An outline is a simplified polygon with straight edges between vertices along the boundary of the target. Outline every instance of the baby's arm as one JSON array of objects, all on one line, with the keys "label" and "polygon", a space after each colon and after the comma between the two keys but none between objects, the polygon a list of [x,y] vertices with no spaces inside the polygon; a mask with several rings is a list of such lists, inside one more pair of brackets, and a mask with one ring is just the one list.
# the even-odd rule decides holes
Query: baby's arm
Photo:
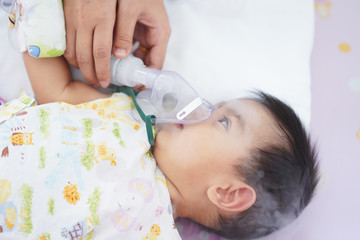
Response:
[{"label": "baby's arm", "polygon": [[26,51],[23,55],[24,61],[29,78],[37,100],[39,104],[60,101],[66,102],[72,104],[77,104],[94,100],[96,99],[109,97],[109,95],[100,92],[94,88],[82,82],[72,80],[70,70],[64,58],[63,57],[49,58],[37,58],[31,57]]}]

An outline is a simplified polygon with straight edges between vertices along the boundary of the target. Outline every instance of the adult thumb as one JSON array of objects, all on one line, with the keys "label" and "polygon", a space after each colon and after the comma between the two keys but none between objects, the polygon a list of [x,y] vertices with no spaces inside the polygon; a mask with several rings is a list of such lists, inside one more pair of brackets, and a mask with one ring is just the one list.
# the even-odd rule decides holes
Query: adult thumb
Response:
[{"label": "adult thumb", "polygon": [[135,13],[121,11],[121,7],[120,6],[117,15],[117,20],[116,20],[114,36],[113,43],[113,55],[118,58],[123,58],[127,56],[131,51],[132,47],[134,31],[137,20],[137,17]]}]

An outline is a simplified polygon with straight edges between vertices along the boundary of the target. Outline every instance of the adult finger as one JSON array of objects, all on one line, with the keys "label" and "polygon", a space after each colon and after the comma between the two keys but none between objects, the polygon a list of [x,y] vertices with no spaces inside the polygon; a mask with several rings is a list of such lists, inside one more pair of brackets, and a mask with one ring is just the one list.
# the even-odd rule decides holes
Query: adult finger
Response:
[{"label": "adult finger", "polygon": [[166,52],[166,43],[164,44],[160,44],[152,47],[149,52],[150,53],[145,56],[144,62],[147,66],[151,68],[162,69],[165,58]]},{"label": "adult finger", "polygon": [[96,75],[99,82],[102,87],[107,87],[110,83],[110,65],[111,51],[113,32],[113,28],[115,19],[114,17],[113,23],[109,22],[104,25],[98,25],[95,30],[94,33],[93,51]]},{"label": "adult finger", "polygon": [[170,28],[165,26],[161,28],[153,29],[149,29],[148,37],[149,39],[153,39],[154,43],[149,50],[149,53],[145,56],[144,61],[144,62],[148,67],[153,68],[161,69],[163,65],[165,59],[168,40],[170,35]]},{"label": "adult finger", "polygon": [[147,47],[147,51],[141,51],[141,49],[136,50],[136,55],[142,58],[144,62],[148,67],[160,69],[162,68],[164,60],[165,60],[167,45],[171,32],[170,26],[169,26],[168,22],[164,21],[163,23],[154,24],[155,27],[148,27],[142,24],[137,24],[134,35],[135,39],[137,39],[141,45]]},{"label": "adult finger", "polygon": [[149,50],[147,54],[142,58],[147,66],[154,68],[162,68],[163,63],[165,58],[167,45],[171,32],[170,26],[167,14],[162,0],[154,0],[144,8],[143,8],[141,16],[138,23],[135,28],[134,37],[140,44],[146,46]]},{"label": "adult finger", "polygon": [[78,67],[78,66],[76,58],[76,36],[76,30],[74,29],[67,28],[66,33],[66,49],[64,53],[64,56],[69,63],[75,67],[79,68]]},{"label": "adult finger", "polygon": [[138,15],[138,8],[133,8],[128,5],[126,1],[119,1],[116,24],[115,25],[115,30],[113,44],[113,55],[119,58],[123,58],[127,56],[131,51],[133,41],[132,40],[133,38],[135,25],[137,21]]},{"label": "adult finger", "polygon": [[66,37],[66,49],[64,53],[64,56],[69,63],[75,67],[78,67],[76,59],[76,51],[75,53],[76,45],[76,31],[73,21],[74,23],[74,14],[73,10],[69,4],[64,4],[64,11],[65,19],[68,21],[65,21]]},{"label": "adult finger", "polygon": [[95,72],[94,66],[92,46],[93,46],[93,30],[92,30],[84,28],[77,31],[76,40],[76,55],[77,63],[81,72],[83,76],[87,82],[93,85],[97,85],[98,81]]},{"label": "adult finger", "polygon": [[[168,20],[166,21],[161,21],[161,23],[158,28],[154,28],[149,31],[150,38],[158,39],[156,40],[154,45],[151,49],[149,54],[145,60],[150,67],[157,68],[161,69],[163,65],[165,58],[169,39],[171,34],[171,30],[170,25]],[[166,12],[164,18],[167,19],[167,17]]]}]

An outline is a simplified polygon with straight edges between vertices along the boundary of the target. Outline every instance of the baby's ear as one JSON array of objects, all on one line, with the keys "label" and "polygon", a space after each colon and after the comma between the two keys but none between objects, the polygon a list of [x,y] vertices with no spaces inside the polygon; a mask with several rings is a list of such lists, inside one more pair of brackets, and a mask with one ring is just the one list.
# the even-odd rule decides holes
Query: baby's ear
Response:
[{"label": "baby's ear", "polygon": [[256,194],[253,188],[246,184],[242,182],[237,183],[232,185],[214,185],[208,188],[207,195],[210,201],[218,208],[223,211],[231,213],[237,213],[245,211],[253,205],[256,199]]}]

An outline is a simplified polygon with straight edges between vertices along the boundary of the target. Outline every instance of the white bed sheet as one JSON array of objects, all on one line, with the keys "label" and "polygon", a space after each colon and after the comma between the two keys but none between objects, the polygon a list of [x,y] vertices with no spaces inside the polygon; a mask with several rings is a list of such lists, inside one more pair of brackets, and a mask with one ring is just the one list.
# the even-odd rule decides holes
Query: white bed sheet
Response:
[{"label": "white bed sheet", "polygon": [[313,0],[227,0],[223,1],[215,0],[183,0],[179,1],[167,0],[168,13],[172,28],[172,35],[169,43],[167,56],[164,68],[177,71],[182,75],[193,85],[200,95],[215,103],[224,100],[237,97],[250,89],[259,89],[275,95],[292,105],[307,125],[310,121],[310,58],[313,41],[314,22],[313,5]]},{"label": "white bed sheet", "polygon": [[[310,121],[310,58],[313,41],[314,21],[313,0],[195,0],[165,0],[172,29],[172,35],[170,39],[164,69],[176,71],[186,78],[202,96],[214,103],[244,95],[248,90],[257,89],[273,94],[291,105],[309,127]],[[2,47],[0,54],[0,97],[9,100],[18,96],[20,90],[24,89],[29,94],[33,94],[29,83],[21,56],[9,43],[7,33],[7,15],[0,9],[0,43]],[[289,228],[266,239],[289,240],[296,232],[296,224],[292,224]],[[310,216],[306,216],[296,221],[306,221]]]}]

